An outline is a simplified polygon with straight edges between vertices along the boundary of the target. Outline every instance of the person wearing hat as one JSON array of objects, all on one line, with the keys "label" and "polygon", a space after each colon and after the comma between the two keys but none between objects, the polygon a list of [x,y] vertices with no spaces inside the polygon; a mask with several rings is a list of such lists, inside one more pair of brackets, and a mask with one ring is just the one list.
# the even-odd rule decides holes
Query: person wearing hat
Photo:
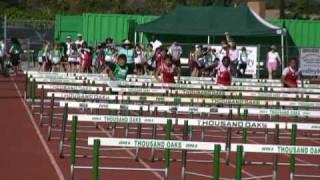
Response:
[{"label": "person wearing hat", "polygon": [[77,38],[78,38],[75,42],[75,44],[78,46],[76,47],[81,47],[84,41],[82,38],[82,34],[78,33],[80,34],[77,34]]},{"label": "person wearing hat", "polygon": [[124,54],[126,56],[127,60],[127,62],[126,62],[128,66],[128,74],[133,74],[134,70],[134,58],[133,60],[134,54],[134,50],[132,45],[130,41],[129,40],[125,40],[123,43],[121,48],[120,49],[118,54]]},{"label": "person wearing hat", "polygon": [[273,78],[274,71],[275,73],[278,67],[281,63],[281,60],[279,54],[276,50],[276,46],[274,45],[272,45],[269,52],[268,51],[267,58],[267,62],[268,78],[271,79]]}]

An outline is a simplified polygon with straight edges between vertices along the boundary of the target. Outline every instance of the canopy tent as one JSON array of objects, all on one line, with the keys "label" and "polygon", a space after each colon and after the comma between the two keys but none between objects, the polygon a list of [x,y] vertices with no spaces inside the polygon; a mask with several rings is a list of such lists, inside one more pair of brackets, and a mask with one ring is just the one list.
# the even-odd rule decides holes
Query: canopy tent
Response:
[{"label": "canopy tent", "polygon": [[265,20],[259,16],[253,11],[247,7],[221,7],[217,6],[197,7],[178,6],[175,10],[164,15],[153,21],[136,26],[136,32],[152,34],[167,35],[179,35],[202,36],[208,36],[208,45],[210,42],[210,37],[220,36],[224,36],[226,31],[232,36],[281,36],[282,55],[284,55],[284,39],[285,31],[280,27],[275,26]]}]

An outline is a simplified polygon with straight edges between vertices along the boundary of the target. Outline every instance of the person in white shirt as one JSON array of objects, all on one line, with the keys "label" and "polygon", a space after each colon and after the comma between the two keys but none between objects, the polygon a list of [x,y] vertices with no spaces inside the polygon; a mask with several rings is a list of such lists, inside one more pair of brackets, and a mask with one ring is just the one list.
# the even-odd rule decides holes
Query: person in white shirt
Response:
[{"label": "person in white shirt", "polygon": [[75,43],[77,46],[78,47],[82,47],[82,45],[84,41],[82,38],[82,34],[78,34],[77,36],[78,38],[75,42]]},{"label": "person in white shirt", "polygon": [[276,46],[274,45],[272,45],[270,50],[267,55],[267,62],[268,78],[271,79],[273,78],[274,71],[275,73],[276,71],[281,64],[281,60],[279,54],[276,50]]},{"label": "person in white shirt", "polygon": [[3,72],[4,71],[4,67],[5,53],[5,45],[2,38],[0,36],[0,59],[1,71]]}]

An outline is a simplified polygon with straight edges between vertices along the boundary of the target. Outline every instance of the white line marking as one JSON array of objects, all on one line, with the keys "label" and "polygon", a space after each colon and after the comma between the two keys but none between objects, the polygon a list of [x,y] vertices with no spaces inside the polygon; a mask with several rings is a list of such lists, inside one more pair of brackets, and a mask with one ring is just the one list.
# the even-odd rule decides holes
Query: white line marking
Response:
[{"label": "white line marking", "polygon": [[55,159],[41,133],[33,116],[25,102],[24,103],[23,97],[16,83],[13,79],[14,78],[10,77],[11,80],[14,84],[14,86],[25,109],[28,114],[30,122],[31,122],[36,132],[37,136],[38,136],[43,147],[46,153],[47,154],[51,164],[52,164],[59,178],[59,180],[65,180],[65,178],[60,168]]}]

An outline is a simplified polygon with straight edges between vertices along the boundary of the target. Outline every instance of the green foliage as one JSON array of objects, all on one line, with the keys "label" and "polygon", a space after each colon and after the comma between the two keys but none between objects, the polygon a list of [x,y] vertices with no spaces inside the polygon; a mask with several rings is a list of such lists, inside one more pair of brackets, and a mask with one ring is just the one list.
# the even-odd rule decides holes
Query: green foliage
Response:
[{"label": "green foliage", "polygon": [[[11,19],[42,19],[53,20],[57,14],[80,14],[88,12],[95,13],[112,13],[135,14],[140,14],[161,15],[173,9],[178,5],[204,6],[211,5],[223,5],[225,2],[230,5],[235,3],[244,5],[248,0],[129,0],[56,0],[0,0],[0,8],[1,6],[0,16],[6,15]],[[319,14],[320,4],[320,0],[285,0],[286,10],[290,11],[290,17],[299,18],[313,14]],[[267,8],[279,8],[280,2],[279,0],[266,0]]]}]

